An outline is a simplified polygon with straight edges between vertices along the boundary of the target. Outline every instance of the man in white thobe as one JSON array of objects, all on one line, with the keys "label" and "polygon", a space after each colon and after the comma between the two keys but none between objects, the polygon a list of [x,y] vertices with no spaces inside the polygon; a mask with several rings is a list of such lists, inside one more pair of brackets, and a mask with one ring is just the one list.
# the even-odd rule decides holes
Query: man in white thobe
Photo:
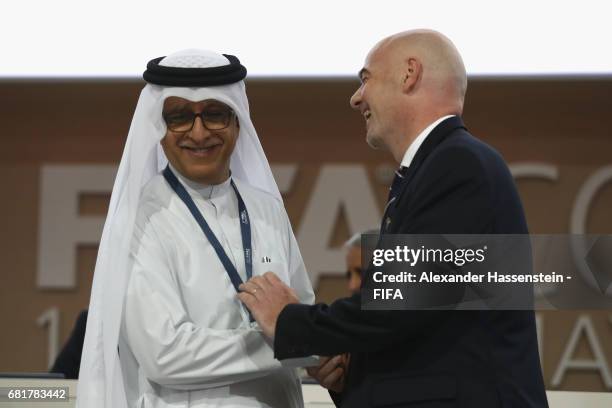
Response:
[{"label": "man in white thobe", "polygon": [[[300,382],[294,369],[274,359],[272,347],[237,297],[238,284],[268,271],[280,271],[279,278],[294,290],[295,301],[312,303],[314,296],[302,259],[279,193],[249,116],[243,80],[246,71],[236,58],[198,50],[188,50],[151,61],[144,76],[149,83],[141,94],[114,189],[97,265],[94,284],[81,373],[88,372],[80,381],[78,392],[79,406],[90,406],[169,407],[272,407],[287,408],[303,406]],[[106,301],[105,294],[118,288],[122,295],[122,313]],[[125,277],[111,266],[124,257]],[[119,346],[120,367],[113,356],[113,338],[117,339],[114,350]],[[128,187],[136,188],[139,193],[130,195]]]}]

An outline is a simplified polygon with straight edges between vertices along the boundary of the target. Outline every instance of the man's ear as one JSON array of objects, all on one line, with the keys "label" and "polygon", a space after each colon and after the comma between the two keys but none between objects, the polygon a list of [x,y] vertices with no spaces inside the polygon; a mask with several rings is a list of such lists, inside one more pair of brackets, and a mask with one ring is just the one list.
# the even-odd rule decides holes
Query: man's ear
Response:
[{"label": "man's ear", "polygon": [[404,93],[408,93],[414,91],[417,87],[421,79],[422,73],[422,66],[421,62],[417,59],[413,57],[409,57],[406,61],[404,65],[402,88]]},{"label": "man's ear", "polygon": [[166,132],[160,141],[161,142],[159,142],[163,149],[164,148],[165,150],[165,147],[168,142],[168,131],[166,131]]}]

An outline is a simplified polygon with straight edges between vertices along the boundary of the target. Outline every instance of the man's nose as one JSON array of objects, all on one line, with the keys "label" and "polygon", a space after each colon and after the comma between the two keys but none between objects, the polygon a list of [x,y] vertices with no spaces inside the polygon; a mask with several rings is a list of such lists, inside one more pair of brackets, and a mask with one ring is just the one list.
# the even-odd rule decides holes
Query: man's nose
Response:
[{"label": "man's nose", "polygon": [[350,99],[350,104],[353,109],[358,110],[359,110],[359,106],[361,102],[362,95],[361,94],[361,87],[357,89]]},{"label": "man's nose", "polygon": [[211,133],[204,125],[203,121],[201,116],[196,116],[194,119],[194,123],[192,129],[190,133],[190,137],[196,141],[202,141],[209,137]]}]

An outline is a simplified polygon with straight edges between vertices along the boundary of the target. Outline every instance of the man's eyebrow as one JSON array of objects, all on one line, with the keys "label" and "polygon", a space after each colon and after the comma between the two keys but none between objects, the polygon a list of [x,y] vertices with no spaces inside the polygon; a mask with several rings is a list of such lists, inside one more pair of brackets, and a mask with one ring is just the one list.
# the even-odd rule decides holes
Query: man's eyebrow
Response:
[{"label": "man's eyebrow", "polygon": [[176,103],[172,103],[168,106],[163,108],[163,113],[174,113],[182,111],[188,105],[185,103],[178,102]]},{"label": "man's eyebrow", "polygon": [[163,110],[162,115],[178,115],[183,113],[184,112],[182,109],[176,108],[171,108]]},{"label": "man's eyebrow", "polygon": [[358,77],[361,82],[363,79],[363,75],[368,74],[369,74],[369,72],[366,68],[362,68],[358,73]]},{"label": "man's eyebrow", "polygon": [[219,109],[223,109],[228,108],[226,109],[230,109],[232,108],[222,102],[219,102],[215,101],[210,103],[205,106],[206,109],[210,108]]}]

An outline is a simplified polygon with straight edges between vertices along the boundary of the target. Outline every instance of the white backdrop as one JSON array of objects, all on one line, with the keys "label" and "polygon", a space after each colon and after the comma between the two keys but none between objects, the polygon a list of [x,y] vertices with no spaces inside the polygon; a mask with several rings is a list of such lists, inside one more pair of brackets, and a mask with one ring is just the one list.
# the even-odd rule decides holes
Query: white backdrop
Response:
[{"label": "white backdrop", "polygon": [[164,0],[23,0],[4,2],[0,9],[0,35],[2,39],[2,52],[0,56],[0,77],[92,77],[135,77],[141,74],[147,60],[185,48],[207,48],[237,55],[247,67],[251,76],[337,76],[356,75],[368,50],[384,36],[410,28],[432,28],[444,32],[455,42],[464,57],[469,73],[478,75],[589,74],[612,74],[612,55],[610,51],[612,2],[605,0],[558,1],[540,0],[486,1],[464,0],[393,1],[387,0],[232,1],[178,0],[171,2]]}]

